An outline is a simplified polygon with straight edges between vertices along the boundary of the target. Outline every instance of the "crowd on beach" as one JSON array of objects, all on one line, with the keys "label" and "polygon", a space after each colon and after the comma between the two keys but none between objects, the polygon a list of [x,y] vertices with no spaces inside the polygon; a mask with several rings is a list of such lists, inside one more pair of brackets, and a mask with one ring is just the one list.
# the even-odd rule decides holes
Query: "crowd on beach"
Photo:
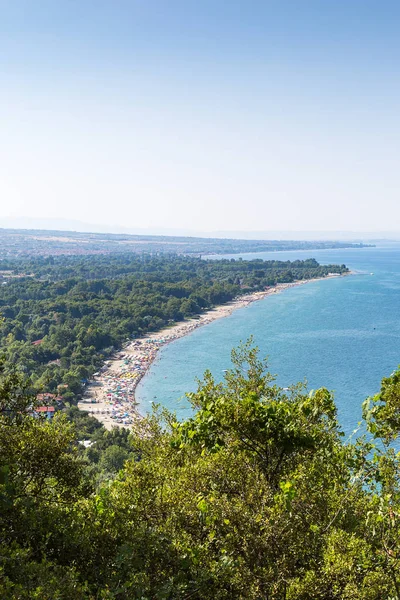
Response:
[{"label": "crowd on beach", "polygon": [[160,347],[192,331],[201,325],[211,322],[211,317],[205,317],[179,324],[166,331],[156,333],[146,338],[132,341],[119,353],[115,356],[113,361],[108,361],[100,371],[94,375],[94,380],[88,385],[86,397],[78,404],[79,408],[87,411],[100,420],[107,428],[113,425],[125,427],[133,427],[141,418],[137,408],[137,402],[135,398],[135,392],[137,385],[154,361]]}]

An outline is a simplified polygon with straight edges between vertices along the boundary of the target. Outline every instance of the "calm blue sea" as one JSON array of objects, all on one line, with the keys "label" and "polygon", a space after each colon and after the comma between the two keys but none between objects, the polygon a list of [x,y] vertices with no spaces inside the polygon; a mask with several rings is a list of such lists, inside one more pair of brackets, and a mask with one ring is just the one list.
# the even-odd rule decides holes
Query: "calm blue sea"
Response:
[{"label": "calm blue sea", "polygon": [[393,243],[374,248],[340,250],[279,252],[240,255],[244,258],[257,258],[290,260],[313,257],[321,263],[344,263],[358,274],[352,276],[316,282],[290,289],[238,310],[230,316],[207,325],[165,347],[137,389],[141,412],[149,411],[154,401],[176,411],[180,418],[190,415],[191,410],[184,393],[196,389],[196,378],[200,378],[206,369],[210,369],[218,380],[223,378],[223,370],[230,367],[230,350],[252,334],[263,356],[269,356],[269,370],[277,376],[277,382],[284,387],[296,382],[306,380],[310,390],[324,386],[334,391],[341,424],[347,435],[355,428],[361,417],[361,404],[366,397],[379,391],[381,377],[389,375],[400,363],[400,244]]}]

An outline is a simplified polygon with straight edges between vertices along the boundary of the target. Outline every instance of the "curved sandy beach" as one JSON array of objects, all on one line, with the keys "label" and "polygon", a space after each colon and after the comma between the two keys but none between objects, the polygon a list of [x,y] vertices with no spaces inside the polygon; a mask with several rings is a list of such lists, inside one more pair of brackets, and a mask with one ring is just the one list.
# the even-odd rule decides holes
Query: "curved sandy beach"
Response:
[{"label": "curved sandy beach", "polygon": [[[192,332],[199,327],[206,325],[217,319],[230,315],[233,311],[247,306],[251,303],[281,292],[289,288],[318,280],[311,279],[281,284],[263,291],[241,296],[233,301],[208,311],[195,318],[181,322],[154,333],[149,333],[146,337],[136,339],[125,345],[123,349],[106,362],[87,387],[85,395],[82,401],[78,403],[78,408],[86,411],[96,418],[108,429],[117,426],[131,428],[138,424],[142,417],[139,412],[135,398],[135,389],[155,359],[160,348],[165,345]],[[319,280],[333,277],[340,277],[341,275],[332,274]]]}]

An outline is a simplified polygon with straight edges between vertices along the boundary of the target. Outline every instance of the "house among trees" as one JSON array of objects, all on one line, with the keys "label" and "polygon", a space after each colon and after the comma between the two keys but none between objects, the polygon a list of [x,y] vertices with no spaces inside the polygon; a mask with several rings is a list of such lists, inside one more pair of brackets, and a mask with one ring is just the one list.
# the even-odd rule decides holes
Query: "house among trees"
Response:
[{"label": "house among trees", "polygon": [[53,418],[55,412],[55,408],[52,406],[41,406],[34,409],[35,414],[43,414],[48,418],[46,419],[50,420]]},{"label": "house among trees", "polygon": [[45,402],[49,402],[54,400],[57,398],[55,394],[47,392],[43,393],[41,393],[37,394],[36,398],[38,401]]},{"label": "house among trees", "polygon": [[[62,408],[64,406],[64,402],[62,397],[48,392],[44,393],[41,393],[36,396],[37,401],[44,403],[45,405],[38,408],[42,409],[52,409],[54,414],[54,406],[47,406],[47,404],[56,404],[58,408]],[[45,412],[44,410],[40,410],[39,412]],[[52,413],[49,418],[50,418],[54,415]],[[35,411],[39,411],[36,408]]]}]

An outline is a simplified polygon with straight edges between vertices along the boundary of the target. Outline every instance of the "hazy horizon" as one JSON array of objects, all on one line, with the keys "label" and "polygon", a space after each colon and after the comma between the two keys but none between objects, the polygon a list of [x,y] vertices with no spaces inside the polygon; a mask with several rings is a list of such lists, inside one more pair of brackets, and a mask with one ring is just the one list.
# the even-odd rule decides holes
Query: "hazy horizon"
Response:
[{"label": "hazy horizon", "polygon": [[77,220],[57,219],[42,219],[23,217],[17,218],[0,218],[0,229],[9,229],[55,231],[90,233],[119,234],[149,236],[176,236],[210,238],[225,238],[255,240],[278,240],[321,241],[325,240],[334,241],[360,241],[364,242],[381,240],[400,241],[400,231],[331,231],[316,231],[282,230],[268,231],[256,230],[252,231],[240,230],[203,230],[168,228],[133,228],[114,225],[101,225],[93,223],[85,223]]},{"label": "hazy horizon", "polygon": [[345,232],[361,236],[390,233],[392,224],[400,222],[398,75],[400,5],[391,1],[351,0],[345,3],[328,3],[318,0],[300,4],[293,0],[240,2],[148,1],[82,2],[13,0],[0,7],[0,41],[3,93],[0,98],[0,223],[18,219],[76,222],[99,228],[157,231],[230,232],[304,232]]}]

